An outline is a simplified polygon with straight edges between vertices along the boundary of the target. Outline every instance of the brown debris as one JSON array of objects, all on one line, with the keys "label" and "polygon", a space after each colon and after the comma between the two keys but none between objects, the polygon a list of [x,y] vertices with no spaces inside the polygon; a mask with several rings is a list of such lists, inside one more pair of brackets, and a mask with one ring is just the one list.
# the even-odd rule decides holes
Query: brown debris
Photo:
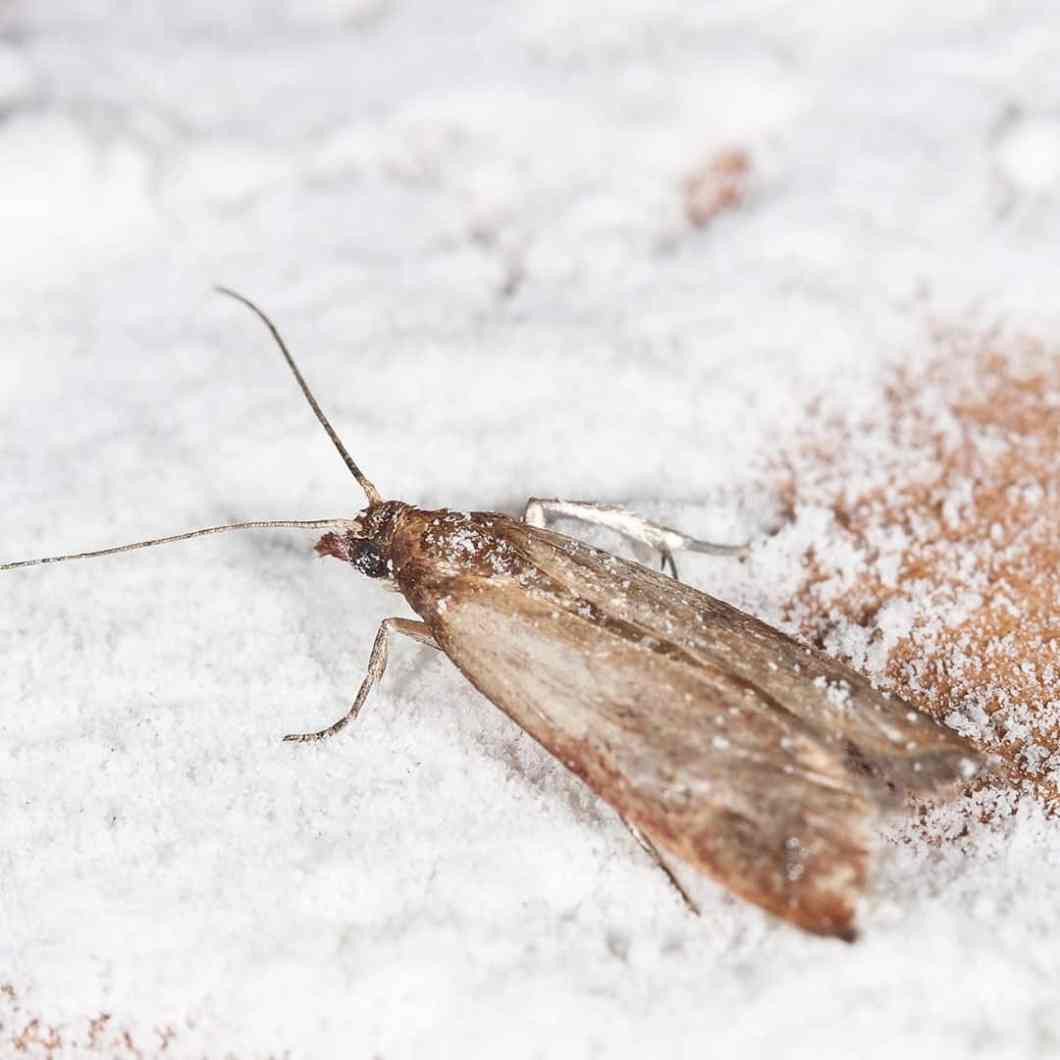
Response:
[{"label": "brown debris", "polygon": [[155,1027],[155,1033],[160,1041],[158,1047],[145,1049],[139,1046],[128,1028],[115,1026],[110,1013],[102,1012],[93,1017],[62,1024],[52,1024],[37,1013],[28,1010],[10,983],[0,983],[0,1056],[35,1058],[42,1060],[60,1060],[64,1057],[103,1056],[116,1060],[141,1060],[165,1054],[178,1034],[170,1023]]},{"label": "brown debris", "polygon": [[806,550],[806,576],[788,614],[804,636],[874,675],[881,685],[967,735],[981,748],[1004,757],[1013,775],[1056,809],[1060,802],[1060,358],[1029,343],[996,350],[966,339],[944,343],[925,366],[896,372],[871,423],[839,415],[816,420],[794,451],[782,489],[793,512],[804,504],[831,510],[833,521],[823,547]]},{"label": "brown debris", "polygon": [[690,223],[697,227],[705,227],[719,212],[740,206],[746,200],[751,169],[750,156],[744,149],[730,148],[717,153],[705,164],[684,180],[684,203],[686,215]]},{"label": "brown debris", "polygon": [[43,1027],[39,1019],[32,1019],[25,1026],[12,1040],[13,1047],[16,1054],[53,1057],[62,1046],[62,1040],[57,1031],[54,1027]]}]

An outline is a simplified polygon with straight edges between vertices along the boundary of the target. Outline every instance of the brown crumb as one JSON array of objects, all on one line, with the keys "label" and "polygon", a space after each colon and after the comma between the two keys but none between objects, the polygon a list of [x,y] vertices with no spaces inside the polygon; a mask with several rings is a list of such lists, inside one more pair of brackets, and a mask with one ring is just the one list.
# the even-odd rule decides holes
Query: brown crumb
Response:
[{"label": "brown crumb", "polygon": [[15,1036],[12,1042],[16,1054],[26,1054],[32,1056],[53,1057],[62,1047],[62,1040],[56,1028],[50,1026],[45,1028],[38,1019],[31,1019],[20,1033]]},{"label": "brown crumb", "polygon": [[90,1020],[89,1025],[89,1045],[94,1048],[100,1044],[108,1023],[112,1020],[109,1013],[100,1013],[100,1015]]},{"label": "brown crumb", "polygon": [[730,148],[716,154],[705,164],[685,179],[684,186],[684,202],[686,215],[690,223],[697,227],[703,227],[722,211],[740,206],[746,199],[751,169],[750,156],[744,149]]}]

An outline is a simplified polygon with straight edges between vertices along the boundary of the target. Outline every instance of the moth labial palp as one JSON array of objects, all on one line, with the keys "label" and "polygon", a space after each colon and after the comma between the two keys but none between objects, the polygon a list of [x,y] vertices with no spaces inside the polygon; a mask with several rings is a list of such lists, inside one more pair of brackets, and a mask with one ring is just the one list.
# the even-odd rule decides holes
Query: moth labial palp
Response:
[{"label": "moth labial palp", "polygon": [[[499,513],[423,509],[384,497],[358,467],[321,409],[274,324],[253,302],[226,288],[218,289],[254,311],[271,333],[306,400],[367,499],[368,506],[350,518],[240,522],[110,548],[1,564],[0,570],[107,555],[234,529],[284,527],[323,529],[315,550],[402,594],[419,619],[386,619],[377,632],[364,678],[348,711],[324,730],[286,737],[296,743],[324,739],[347,727],[385,671],[391,635],[403,634],[443,652],[469,681],[613,808],[690,906],[694,905],[671,868],[671,860],[703,872],[746,900],[812,933],[853,941],[857,900],[868,883],[870,822],[905,792],[924,798],[973,780],[985,761],[967,741],[903,701],[877,692],[861,674],[729,605],[676,580],[675,551],[742,556],[747,546],[713,545],[610,504],[531,498],[523,520]],[[546,517],[571,517],[606,527],[658,552],[673,578],[545,528]]]}]

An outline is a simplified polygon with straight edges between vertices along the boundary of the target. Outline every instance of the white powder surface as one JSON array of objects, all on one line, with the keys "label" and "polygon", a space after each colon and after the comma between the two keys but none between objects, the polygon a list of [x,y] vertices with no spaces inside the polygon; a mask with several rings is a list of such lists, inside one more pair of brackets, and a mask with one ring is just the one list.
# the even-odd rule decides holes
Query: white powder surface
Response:
[{"label": "white powder surface", "polygon": [[[682,558],[682,577],[847,658],[886,685],[888,651],[922,627],[926,653],[984,603],[974,555],[959,543],[975,497],[954,482],[936,509],[969,573],[961,592],[897,594],[861,625],[840,605],[868,565],[881,586],[906,584],[902,558],[921,524],[870,526],[871,550],[838,527],[831,493],[860,496],[931,471],[898,459],[912,443],[875,423],[892,378],[937,356],[939,328],[1060,338],[1060,11],[1035,3],[850,4],[778,0],[401,4],[393,0],[8,1],[0,23],[0,561],[99,547],[232,520],[352,515],[364,502],[254,317],[210,290],[223,282],[256,299],[272,314],[353,455],[385,495],[428,506],[515,512],[533,494],[625,503],[697,535],[752,543],[751,559]],[[254,530],[96,561],[0,573],[0,1057],[237,1057],[1050,1057],[1058,1054],[1060,833],[1041,800],[1005,786],[884,826],[855,946],[811,938],[706,884],[693,919],[615,816],[431,650],[401,641],[356,725],[322,746],[282,744],[281,735],[326,725],[347,709],[380,621],[407,605],[333,560],[313,557],[311,533]],[[731,149],[751,160],[745,196],[698,228],[686,220],[685,180]],[[906,682],[972,736],[991,733],[987,703],[936,701],[912,670]],[[1016,699],[1004,706],[1032,770],[1050,755]],[[803,489],[789,509],[774,472],[796,448]],[[1013,502],[1045,511],[1056,485],[1014,481]],[[858,442],[821,456],[822,487],[804,448],[814,435]],[[1027,655],[1060,717],[1057,672]],[[940,401],[934,428],[943,442],[961,429]],[[811,548],[826,579],[804,594]],[[976,386],[973,358],[951,362]],[[983,432],[981,452],[1008,441]]]}]

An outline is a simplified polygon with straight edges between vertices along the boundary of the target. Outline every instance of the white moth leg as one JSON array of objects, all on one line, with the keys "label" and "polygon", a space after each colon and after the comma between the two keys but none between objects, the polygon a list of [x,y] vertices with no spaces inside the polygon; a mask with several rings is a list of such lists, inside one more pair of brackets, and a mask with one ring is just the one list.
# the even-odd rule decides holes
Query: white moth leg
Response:
[{"label": "white moth leg", "polygon": [[651,842],[636,826],[620,815],[621,819],[641,847],[665,875],[686,906],[693,914],[700,915],[700,909],[681,884],[656,847]]},{"label": "white moth leg", "polygon": [[729,545],[701,541],[672,528],[646,519],[622,507],[592,502],[554,499],[529,498],[524,513],[524,521],[530,525],[545,528],[548,516],[561,516],[608,528],[635,542],[646,545],[659,553],[663,570],[669,568],[673,577],[677,580],[678,574],[673,554],[679,550],[716,555],[744,557],[748,552],[748,545]]},{"label": "white moth leg", "polygon": [[390,636],[394,633],[400,633],[431,647],[438,648],[425,623],[401,618],[388,618],[381,623],[372,647],[367,673],[360,686],[353,703],[348,712],[327,728],[316,732],[286,735],[282,739],[292,742],[313,742],[332,736],[356,718],[370,690],[382,677],[386,668]]}]

